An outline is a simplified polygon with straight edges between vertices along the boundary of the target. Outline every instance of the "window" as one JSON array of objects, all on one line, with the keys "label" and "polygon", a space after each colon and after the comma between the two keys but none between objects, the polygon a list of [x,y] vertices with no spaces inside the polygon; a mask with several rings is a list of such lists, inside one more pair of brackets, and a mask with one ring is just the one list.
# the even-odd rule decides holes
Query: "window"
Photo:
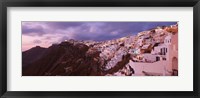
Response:
[{"label": "window", "polygon": [[160,61],[160,57],[156,57],[156,61]]},{"label": "window", "polygon": [[167,54],[166,53],[165,47],[164,49],[163,47],[164,52],[163,50],[163,55]]},{"label": "window", "polygon": [[161,55],[165,55],[166,53],[166,48],[161,48]]}]

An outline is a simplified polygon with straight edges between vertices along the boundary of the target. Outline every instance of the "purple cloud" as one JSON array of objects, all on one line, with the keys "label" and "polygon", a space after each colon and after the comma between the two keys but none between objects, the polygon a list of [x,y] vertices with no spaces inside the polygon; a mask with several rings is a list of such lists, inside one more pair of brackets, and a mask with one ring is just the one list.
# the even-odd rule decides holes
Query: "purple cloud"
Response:
[{"label": "purple cloud", "polygon": [[42,43],[42,41],[40,40],[34,40],[33,43],[38,44]]},{"label": "purple cloud", "polygon": [[45,36],[45,40],[51,40],[53,38],[49,36],[47,36],[46,38]]},{"label": "purple cloud", "polygon": [[41,35],[45,34],[45,30],[42,26],[38,26],[32,27],[26,25],[22,25],[22,34],[34,34]]},{"label": "purple cloud", "polygon": [[75,27],[80,26],[85,22],[81,23],[83,22],[46,22],[44,23],[50,27],[54,28],[65,29],[71,27]]},{"label": "purple cloud", "polygon": [[[158,26],[167,26],[172,25],[178,23],[176,22],[37,22],[28,22],[24,21],[23,23],[22,21],[22,35],[25,35],[30,37],[36,41],[32,41],[33,44],[40,43],[47,43],[49,44],[53,42],[56,43],[58,43],[62,41],[67,39],[84,40],[89,40],[100,41],[114,39],[122,37],[136,34],[139,32],[155,28]],[[40,40],[35,40],[37,35],[37,39],[40,38],[38,39]]]}]

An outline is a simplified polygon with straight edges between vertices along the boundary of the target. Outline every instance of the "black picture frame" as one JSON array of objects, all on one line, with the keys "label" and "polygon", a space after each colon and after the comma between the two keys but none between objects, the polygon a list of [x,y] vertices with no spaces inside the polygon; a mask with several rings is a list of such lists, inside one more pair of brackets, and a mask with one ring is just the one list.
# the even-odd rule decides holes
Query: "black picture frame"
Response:
[{"label": "black picture frame", "polygon": [[[200,0],[1,0],[0,3],[0,59],[0,94],[1,98],[36,98],[34,97],[41,98],[95,98],[93,97],[100,98],[111,98],[147,98],[199,98],[199,81],[200,71],[199,66],[200,62],[199,57],[199,49],[200,45],[199,40],[200,36],[199,31],[200,33]],[[194,58],[193,63],[193,75],[194,79],[193,82],[193,86],[194,90],[192,91],[107,91],[71,91],[62,92],[52,91],[45,91],[41,92],[37,91],[36,92],[30,91],[7,91],[7,35],[7,7],[90,7],[88,6],[93,7],[193,7],[193,26],[194,24],[193,31],[193,47],[194,51],[193,58]]]}]

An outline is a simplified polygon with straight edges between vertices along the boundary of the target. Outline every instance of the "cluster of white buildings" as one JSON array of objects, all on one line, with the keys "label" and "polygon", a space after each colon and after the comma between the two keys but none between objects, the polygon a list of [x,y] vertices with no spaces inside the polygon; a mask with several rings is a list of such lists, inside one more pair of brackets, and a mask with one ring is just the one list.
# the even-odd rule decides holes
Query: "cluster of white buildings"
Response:
[{"label": "cluster of white buildings", "polygon": [[[130,61],[130,65],[136,70],[135,73],[137,75],[162,75],[160,76],[167,75],[178,75],[178,32],[168,32],[162,29],[155,29],[155,32],[158,33],[163,36],[164,34],[164,39],[159,39],[158,37],[159,42],[160,43],[153,47],[150,53],[140,53],[136,51],[138,54],[135,60],[136,61],[138,60],[140,62],[137,62]],[[154,41],[152,41],[152,45],[156,45],[154,44],[157,43],[156,40]],[[173,27],[177,26],[177,25],[167,28],[169,29]]]},{"label": "cluster of white buildings", "polygon": [[[178,75],[178,32],[169,32],[164,28],[158,28],[151,31],[147,31],[139,33],[138,34],[137,36],[133,36],[125,37],[119,39],[106,42],[101,46],[106,46],[102,48],[103,50],[100,56],[105,59],[110,61],[106,64],[105,69],[106,70],[113,68],[117,63],[118,62],[122,60],[123,55],[126,55],[127,53],[131,54],[132,58],[128,64],[136,71],[133,75],[140,75],[138,76],[147,75],[162,75],[160,76],[167,75]],[[126,72],[131,69],[129,69],[126,65],[126,69],[125,67],[114,74],[112,75],[119,75],[121,71]],[[173,25],[175,26],[168,27],[167,29],[177,27],[177,25]],[[153,36],[151,34],[155,33]]]},{"label": "cluster of white buildings", "polygon": [[115,52],[113,58],[111,58],[111,60],[106,64],[105,69],[106,70],[108,70],[114,67],[117,63],[121,61],[123,56],[125,56],[127,53],[127,49],[123,47],[120,48],[120,49]]},{"label": "cluster of white buildings", "polygon": [[[131,54],[131,58],[132,58],[129,63],[125,67],[114,74],[112,75],[120,75],[120,73],[124,73],[124,71],[127,75],[133,68],[135,71],[134,75],[140,75],[138,76],[145,75],[178,75],[178,25],[173,25],[169,27],[159,28],[158,28],[151,30],[138,33],[136,36],[130,36],[112,40],[100,42],[90,41],[83,41],[82,43],[87,44],[85,45],[91,46],[101,52],[100,53],[99,57],[103,60],[109,61],[104,65],[104,70],[108,70],[114,67],[117,63],[121,61],[123,56],[129,54],[127,53]],[[72,40],[68,40],[73,43],[76,41]]]}]

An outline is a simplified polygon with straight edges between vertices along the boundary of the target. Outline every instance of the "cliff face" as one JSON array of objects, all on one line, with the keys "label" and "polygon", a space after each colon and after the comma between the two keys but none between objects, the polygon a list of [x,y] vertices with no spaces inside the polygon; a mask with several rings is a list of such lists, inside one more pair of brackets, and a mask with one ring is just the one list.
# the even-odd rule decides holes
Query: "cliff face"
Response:
[{"label": "cliff face", "polygon": [[[124,66],[124,64],[128,63],[128,62],[130,55],[124,56],[122,61],[118,63],[116,67],[107,71],[102,70],[101,68],[104,64],[105,66],[106,61],[102,61],[102,60],[99,56],[99,51],[95,49],[90,48],[86,45],[82,44],[79,43],[75,45],[71,43],[67,42],[62,42],[62,43],[58,45],[54,45],[43,51],[44,52],[42,56],[38,59],[23,67],[23,76],[57,76],[55,75],[62,76],[96,76],[107,75],[105,74],[116,72]],[[34,51],[37,49],[33,49],[25,52],[28,53],[32,53],[29,51]]]},{"label": "cliff face", "polygon": [[95,55],[87,53],[86,53],[89,48],[89,47],[83,44],[78,44],[74,45],[70,43],[66,42],[64,42],[58,45],[54,45],[45,50],[45,54],[39,59],[24,67],[23,72],[23,76],[36,76],[53,75],[51,76],[60,75],[74,75],[72,76],[81,75],[98,75],[98,60],[95,60],[93,56]]}]

